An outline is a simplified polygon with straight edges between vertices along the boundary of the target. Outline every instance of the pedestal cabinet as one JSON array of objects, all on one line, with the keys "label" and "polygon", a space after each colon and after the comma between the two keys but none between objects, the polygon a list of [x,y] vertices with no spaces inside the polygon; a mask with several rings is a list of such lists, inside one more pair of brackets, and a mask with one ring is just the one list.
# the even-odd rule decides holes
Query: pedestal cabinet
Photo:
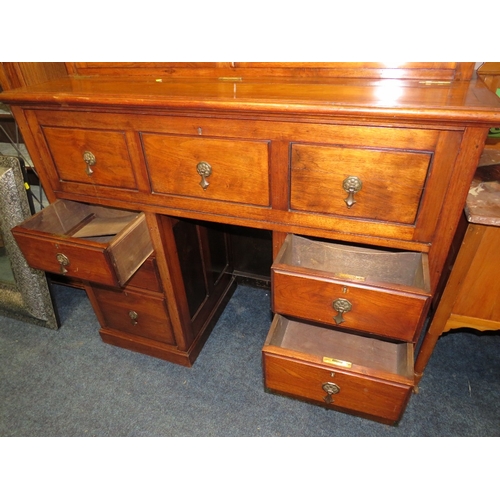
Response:
[{"label": "pedestal cabinet", "polygon": [[426,256],[418,253],[385,251],[314,241],[289,234],[272,267],[272,305],[276,316],[263,349],[263,361],[267,388],[363,415],[367,414],[382,421],[395,422],[406,405],[413,385],[413,340],[418,337],[429,299],[428,269]]},{"label": "pedestal cabinet", "polygon": [[[235,287],[231,271],[226,234],[222,231],[185,220],[159,216],[151,223],[170,250],[164,261],[167,265],[167,279],[162,280],[159,270],[159,257],[154,253],[153,244],[144,213],[111,208],[59,199],[12,230],[14,236],[29,265],[33,267],[82,281],[101,325],[100,336],[106,342],[188,366],[194,362],[210,330]],[[181,337],[176,333],[174,321],[181,313],[185,322]]]},{"label": "pedestal cabinet", "polygon": [[273,232],[273,263],[271,271],[273,323],[263,349],[264,385],[268,390],[389,423],[398,422],[414,387],[414,359],[424,324],[433,315],[433,302],[447,279],[445,267],[468,190],[489,128],[500,121],[499,100],[474,76],[472,63],[404,63],[395,67],[382,63],[211,63],[119,64],[79,63],[51,64],[3,63],[1,100],[10,105],[53,207],[76,208],[70,224],[54,225],[42,214],[15,230],[34,266],[84,279],[105,341],[182,364],[191,365],[234,286],[227,225]]}]

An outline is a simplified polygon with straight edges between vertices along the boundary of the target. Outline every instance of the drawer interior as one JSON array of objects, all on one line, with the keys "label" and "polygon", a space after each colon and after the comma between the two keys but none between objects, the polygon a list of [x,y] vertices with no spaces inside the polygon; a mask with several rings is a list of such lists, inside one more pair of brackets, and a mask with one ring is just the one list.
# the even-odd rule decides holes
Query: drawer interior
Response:
[{"label": "drawer interior", "polygon": [[418,288],[426,291],[430,290],[427,255],[416,252],[398,252],[358,247],[347,245],[313,240],[295,235],[289,234],[275,262],[276,267],[282,265],[327,273],[335,278],[357,282],[393,284]]},{"label": "drawer interior", "polygon": [[105,208],[100,206],[59,199],[11,230],[18,244],[27,261],[31,267],[88,281],[113,286],[123,286],[153,252],[153,247],[144,213],[118,209]]},{"label": "drawer interior", "polygon": [[378,339],[361,336],[330,328],[325,328],[303,322],[295,321],[276,314],[266,344],[295,352],[302,356],[304,360],[321,363],[335,367],[351,369],[364,372],[370,371],[387,373],[406,378],[413,378],[413,344],[382,341]]},{"label": "drawer interior", "polygon": [[60,236],[79,238],[91,241],[107,242],[127,227],[137,217],[138,213],[125,210],[107,208],[95,205],[91,205],[65,200],[58,200],[53,204],[49,205],[43,210],[23,223],[23,227],[30,230]]}]

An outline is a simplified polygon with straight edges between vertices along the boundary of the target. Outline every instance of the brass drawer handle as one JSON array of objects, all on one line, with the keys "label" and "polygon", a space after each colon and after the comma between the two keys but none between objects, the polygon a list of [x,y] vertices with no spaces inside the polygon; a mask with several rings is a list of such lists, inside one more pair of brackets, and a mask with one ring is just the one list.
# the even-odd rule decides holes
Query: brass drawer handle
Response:
[{"label": "brass drawer handle", "polygon": [[96,165],[96,159],[95,155],[91,152],[86,150],[83,154],[83,159],[87,166],[86,167],[86,172],[89,176],[93,174],[93,170],[89,167]]},{"label": "brass drawer handle", "polygon": [[352,305],[347,299],[339,298],[334,300],[332,306],[334,310],[339,314],[333,318],[338,326],[345,321],[343,314],[348,312],[352,310]]},{"label": "brass drawer handle", "polygon": [[340,392],[340,387],[336,384],[331,382],[327,382],[322,385],[322,388],[327,394],[324,399],[324,401],[328,404],[330,404],[334,402],[332,395],[337,394]]},{"label": "brass drawer handle", "polygon": [[208,188],[209,184],[206,179],[206,178],[210,176],[212,172],[212,168],[210,164],[206,162],[202,161],[197,164],[197,172],[202,178],[199,184],[205,190]]},{"label": "brass drawer handle", "polygon": [[68,265],[69,267],[70,262],[68,257],[61,253],[57,253],[56,256],[57,261],[60,265],[60,273],[64,275],[68,272],[66,268]]},{"label": "brass drawer handle", "polygon": [[349,209],[357,202],[354,198],[354,194],[360,191],[362,187],[362,181],[358,177],[354,176],[348,176],[343,182],[343,189],[348,193],[348,197],[344,201]]},{"label": "brass drawer handle", "polygon": [[128,314],[130,318],[132,325],[137,325],[138,323],[137,318],[138,320],[138,314],[136,311],[130,310]]}]

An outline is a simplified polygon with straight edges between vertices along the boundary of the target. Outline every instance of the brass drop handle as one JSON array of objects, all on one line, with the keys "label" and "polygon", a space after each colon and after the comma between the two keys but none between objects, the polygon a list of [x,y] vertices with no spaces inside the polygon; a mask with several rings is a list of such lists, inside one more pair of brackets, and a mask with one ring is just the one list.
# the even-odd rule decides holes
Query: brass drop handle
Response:
[{"label": "brass drop handle", "polygon": [[344,201],[349,209],[357,202],[354,198],[354,194],[360,191],[362,187],[362,181],[358,177],[354,176],[348,176],[343,182],[343,189],[348,193],[348,197]]},{"label": "brass drop handle", "polygon": [[331,382],[327,382],[322,385],[322,388],[327,394],[324,399],[324,401],[328,404],[330,404],[334,402],[332,395],[337,394],[340,392],[340,387],[336,384]]},{"label": "brass drop handle", "polygon": [[86,167],[86,172],[89,176],[93,174],[93,170],[90,168],[96,164],[96,159],[95,155],[91,152],[86,150],[83,154],[83,159],[87,166]]},{"label": "brass drop handle", "polygon": [[66,268],[68,265],[69,267],[70,262],[68,257],[61,253],[57,253],[56,256],[57,261],[60,265],[60,273],[64,275],[68,272]]},{"label": "brass drop handle", "polygon": [[128,312],[132,325],[137,325],[138,323],[137,318],[138,320],[138,313],[135,311],[132,310]]},{"label": "brass drop handle", "polygon": [[334,310],[339,314],[333,318],[338,326],[345,321],[343,314],[348,312],[352,310],[352,305],[347,299],[339,298],[334,300],[332,306]]},{"label": "brass drop handle", "polygon": [[212,168],[210,164],[206,162],[202,161],[197,164],[197,172],[202,178],[199,184],[205,190],[208,188],[209,184],[206,179],[206,178],[210,176],[212,172]]}]

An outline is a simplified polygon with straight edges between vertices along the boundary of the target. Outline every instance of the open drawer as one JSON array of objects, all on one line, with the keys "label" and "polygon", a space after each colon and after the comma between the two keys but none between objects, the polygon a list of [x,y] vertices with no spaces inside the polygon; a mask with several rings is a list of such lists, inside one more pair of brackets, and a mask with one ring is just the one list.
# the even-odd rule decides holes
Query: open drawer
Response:
[{"label": "open drawer", "polygon": [[265,385],[267,389],[327,407],[355,414],[391,424],[396,423],[404,412],[414,384],[413,361],[413,345],[409,343],[396,343],[357,335],[330,328],[320,327],[303,322],[294,321],[279,315],[275,316],[263,349],[263,361]]},{"label": "open drawer", "polygon": [[272,266],[273,312],[330,325],[366,332],[407,342],[415,341],[419,334],[429,306],[430,291],[427,255],[415,252],[398,252],[372,249],[312,240],[294,235],[288,235]]},{"label": "open drawer", "polygon": [[28,263],[31,267],[88,281],[113,286],[123,286],[153,252],[153,248],[144,214],[130,211],[109,208],[65,200],[58,200],[11,230]]}]

